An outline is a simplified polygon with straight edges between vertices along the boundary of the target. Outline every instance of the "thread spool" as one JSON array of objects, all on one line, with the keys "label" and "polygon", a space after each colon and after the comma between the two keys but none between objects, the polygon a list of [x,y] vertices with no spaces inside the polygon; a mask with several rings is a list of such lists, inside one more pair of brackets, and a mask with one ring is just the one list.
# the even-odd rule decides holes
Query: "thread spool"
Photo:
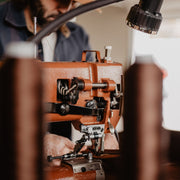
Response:
[{"label": "thread spool", "polygon": [[[42,87],[41,72],[38,64],[33,61],[33,53],[32,58],[28,57],[23,58],[21,55],[19,57],[11,55],[4,60],[0,69],[0,100],[0,145],[1,165],[0,172],[1,176],[5,179],[18,180],[43,180],[42,149],[43,145],[42,140],[43,131],[42,124],[42,120],[43,116],[42,109]],[[32,46],[32,53],[33,51],[34,46]]]},{"label": "thread spool", "polygon": [[161,71],[152,61],[152,57],[137,57],[135,63],[126,71],[125,76],[125,85],[124,112],[124,140],[123,159],[124,157],[123,165],[125,169],[124,174],[125,179],[130,180],[158,180],[162,178],[161,169],[161,134],[162,112],[162,75]]}]

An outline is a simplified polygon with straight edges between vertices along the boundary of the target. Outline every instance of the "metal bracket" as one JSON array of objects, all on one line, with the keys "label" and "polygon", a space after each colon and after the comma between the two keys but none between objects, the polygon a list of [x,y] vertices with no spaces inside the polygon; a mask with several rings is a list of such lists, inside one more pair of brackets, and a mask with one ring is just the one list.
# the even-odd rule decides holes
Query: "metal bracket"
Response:
[{"label": "metal bracket", "polygon": [[93,153],[100,154],[104,151],[104,130],[105,126],[104,124],[88,125],[83,125],[82,123],[81,128],[81,132],[86,134],[86,136],[87,134],[90,140],[91,138],[94,147],[93,147],[95,152]]},{"label": "metal bracket", "polygon": [[100,160],[96,160],[80,159],[74,159],[72,160],[64,161],[64,163],[71,165],[72,168],[74,173],[79,173],[91,171],[95,171],[96,173],[96,179],[99,180],[105,180],[105,175],[104,171],[102,167],[102,161]]},{"label": "metal bracket", "polygon": [[89,138],[92,139],[97,138],[101,138],[103,136],[104,132],[104,126],[106,125],[102,124],[88,125],[83,125],[82,123],[81,128],[81,132],[87,134],[88,134]]}]

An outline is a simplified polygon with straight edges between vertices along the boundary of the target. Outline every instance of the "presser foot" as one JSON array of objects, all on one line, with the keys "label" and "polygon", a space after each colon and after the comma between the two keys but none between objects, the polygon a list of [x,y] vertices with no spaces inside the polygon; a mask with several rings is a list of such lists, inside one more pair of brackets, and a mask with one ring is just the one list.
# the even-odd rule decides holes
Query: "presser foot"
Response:
[{"label": "presser foot", "polygon": [[[88,158],[77,158],[69,160],[62,161],[66,164],[70,165],[72,167],[73,171],[74,174],[79,173],[83,173],[91,171],[94,171],[95,172],[96,180],[105,180],[105,173],[102,166],[102,161],[99,159],[93,159],[93,157],[91,156],[89,157],[88,155]],[[91,155],[93,154],[91,153],[90,153]]]}]

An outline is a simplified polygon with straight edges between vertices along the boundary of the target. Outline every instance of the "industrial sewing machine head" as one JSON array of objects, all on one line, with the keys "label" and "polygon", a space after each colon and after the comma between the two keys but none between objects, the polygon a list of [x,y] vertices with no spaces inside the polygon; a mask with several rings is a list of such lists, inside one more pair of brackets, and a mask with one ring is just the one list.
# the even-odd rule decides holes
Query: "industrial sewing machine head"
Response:
[{"label": "industrial sewing machine head", "polygon": [[87,51],[84,51],[82,55],[82,62],[57,62],[55,63],[41,62],[45,75],[45,88],[46,116],[47,122],[71,121],[76,129],[83,133],[82,138],[77,142],[72,156],[77,155],[87,140],[92,140],[92,153],[99,154],[104,151],[104,134],[109,132],[114,133],[114,130],[120,118],[122,106],[122,94],[123,89],[122,85],[123,80],[122,65],[119,63],[111,63],[107,47],[105,58],[101,59],[99,51],[95,51],[97,59],[96,62],[86,62],[86,55]]},{"label": "industrial sewing machine head", "polygon": [[[49,122],[71,121],[76,129],[83,133],[82,138],[76,142],[73,152],[60,156],[54,156],[56,157],[49,156],[47,157],[48,161],[52,161],[55,159],[60,159],[67,164],[71,165],[74,173],[79,173],[90,171],[96,171],[96,177],[104,179],[104,173],[101,160],[99,158],[93,159],[94,155],[100,157],[98,156],[104,152],[104,141],[105,133],[114,133],[117,124],[120,118],[122,110],[123,82],[123,76],[122,65],[119,63],[113,63],[110,58],[108,47],[106,49],[105,58],[101,59],[99,51],[95,51],[96,55],[96,62],[86,62],[86,55],[87,51],[84,51],[82,55],[82,62],[54,62],[56,63],[41,62],[45,75],[45,91],[46,113],[46,120]],[[85,152],[80,152],[88,139],[93,143]]]}]

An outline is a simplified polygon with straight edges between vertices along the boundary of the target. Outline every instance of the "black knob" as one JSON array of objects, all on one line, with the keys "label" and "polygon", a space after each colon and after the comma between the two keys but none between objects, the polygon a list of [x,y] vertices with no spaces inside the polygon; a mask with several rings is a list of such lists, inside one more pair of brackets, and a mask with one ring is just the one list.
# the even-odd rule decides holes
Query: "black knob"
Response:
[{"label": "black knob", "polygon": [[81,170],[82,172],[86,172],[86,168],[84,167],[82,167]]},{"label": "black knob", "polygon": [[48,162],[52,162],[53,158],[52,156],[47,156],[47,158]]},{"label": "black knob", "polygon": [[158,31],[162,20],[162,17],[160,13],[158,12],[151,12],[147,10],[142,9],[141,6],[137,5],[136,5],[131,8],[131,9],[126,20],[127,20],[127,25],[138,30],[151,34],[157,34]]}]

